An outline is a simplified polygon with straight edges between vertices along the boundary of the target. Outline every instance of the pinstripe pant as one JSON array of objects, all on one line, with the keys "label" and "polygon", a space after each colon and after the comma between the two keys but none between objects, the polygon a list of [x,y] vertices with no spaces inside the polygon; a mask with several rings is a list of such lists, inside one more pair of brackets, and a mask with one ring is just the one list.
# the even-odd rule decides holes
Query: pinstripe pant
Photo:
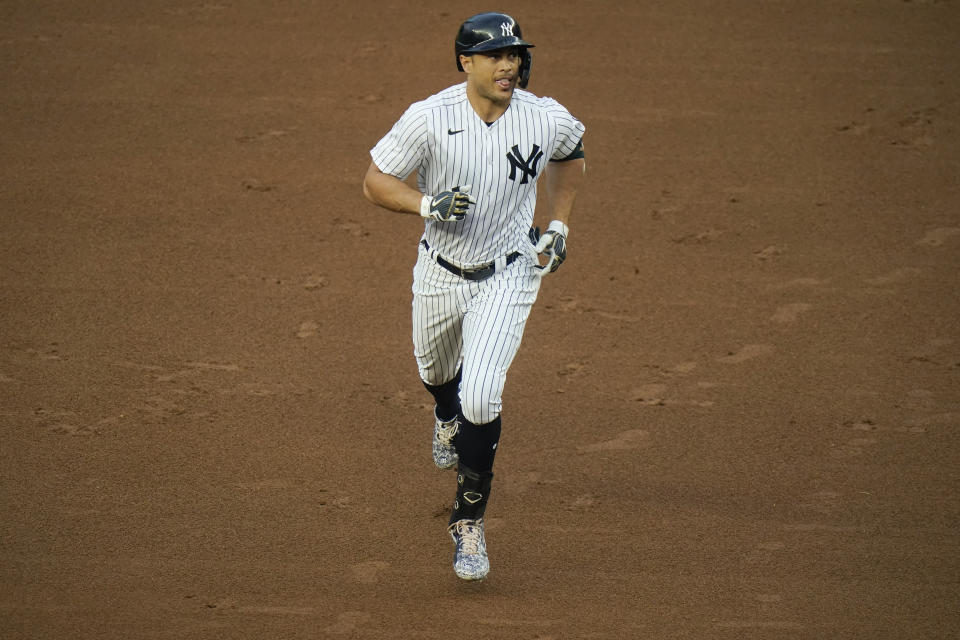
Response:
[{"label": "pinstripe pant", "polygon": [[414,270],[413,293],[413,336],[414,352],[421,379],[430,385],[439,385],[451,380],[462,367],[462,378],[459,394],[462,414],[470,422],[479,425],[494,421],[500,414],[507,371],[520,346],[525,325],[539,290],[540,282],[533,259],[523,254],[511,265],[480,282],[465,280],[438,265],[421,245]]}]

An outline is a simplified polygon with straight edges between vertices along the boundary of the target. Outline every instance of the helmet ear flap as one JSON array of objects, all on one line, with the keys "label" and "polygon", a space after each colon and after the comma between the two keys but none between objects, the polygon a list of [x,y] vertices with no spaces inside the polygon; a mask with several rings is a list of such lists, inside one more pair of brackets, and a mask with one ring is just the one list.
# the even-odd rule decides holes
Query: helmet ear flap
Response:
[{"label": "helmet ear flap", "polygon": [[519,70],[518,85],[521,88],[525,89],[527,86],[529,81],[532,63],[532,56],[528,48],[523,48],[521,55],[521,62]]}]

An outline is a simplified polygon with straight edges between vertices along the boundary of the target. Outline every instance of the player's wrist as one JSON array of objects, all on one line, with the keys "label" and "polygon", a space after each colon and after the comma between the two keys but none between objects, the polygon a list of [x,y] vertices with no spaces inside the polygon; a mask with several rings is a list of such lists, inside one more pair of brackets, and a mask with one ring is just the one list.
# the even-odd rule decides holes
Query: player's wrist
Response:
[{"label": "player's wrist", "polygon": [[568,225],[563,222],[559,220],[552,220],[549,225],[547,231],[553,231],[560,234],[566,238],[569,236],[569,229]]},{"label": "player's wrist", "polygon": [[420,207],[420,213],[421,217],[425,218],[429,218],[433,217],[431,214],[431,207],[432,197],[428,195],[424,195],[421,200]]}]

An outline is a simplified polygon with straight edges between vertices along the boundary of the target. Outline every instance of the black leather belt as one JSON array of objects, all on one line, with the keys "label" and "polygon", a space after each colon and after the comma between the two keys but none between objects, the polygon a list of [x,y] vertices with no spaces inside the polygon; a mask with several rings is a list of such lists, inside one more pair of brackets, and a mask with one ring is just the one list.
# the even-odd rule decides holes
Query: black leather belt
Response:
[{"label": "black leather belt", "polygon": [[[438,254],[434,254],[434,258],[439,265],[454,274],[462,278],[473,281],[481,281],[486,279],[493,275],[496,271],[496,262],[490,262],[482,266],[468,269],[463,269],[453,264],[446,260]],[[520,252],[513,252],[506,256],[506,265],[510,265],[520,256]],[[421,240],[421,243],[429,252],[430,248],[426,240]]]}]

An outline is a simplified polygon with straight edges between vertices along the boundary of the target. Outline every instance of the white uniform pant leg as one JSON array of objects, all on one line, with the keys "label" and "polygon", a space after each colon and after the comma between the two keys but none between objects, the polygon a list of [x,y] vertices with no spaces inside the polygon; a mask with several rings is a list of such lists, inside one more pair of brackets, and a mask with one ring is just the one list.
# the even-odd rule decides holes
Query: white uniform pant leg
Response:
[{"label": "white uniform pant leg", "polygon": [[459,369],[462,352],[462,323],[466,306],[462,290],[462,279],[450,273],[438,265],[421,245],[414,270],[412,316],[412,326],[414,353],[421,379],[431,385],[440,385],[452,379]]},{"label": "white uniform pant leg", "polygon": [[540,279],[531,259],[524,255],[505,270],[482,282],[469,285],[474,294],[469,300],[462,328],[463,356],[463,374],[460,393],[462,412],[466,419],[475,424],[487,424],[501,414],[503,393],[507,372],[520,347],[526,322],[539,291]]}]

